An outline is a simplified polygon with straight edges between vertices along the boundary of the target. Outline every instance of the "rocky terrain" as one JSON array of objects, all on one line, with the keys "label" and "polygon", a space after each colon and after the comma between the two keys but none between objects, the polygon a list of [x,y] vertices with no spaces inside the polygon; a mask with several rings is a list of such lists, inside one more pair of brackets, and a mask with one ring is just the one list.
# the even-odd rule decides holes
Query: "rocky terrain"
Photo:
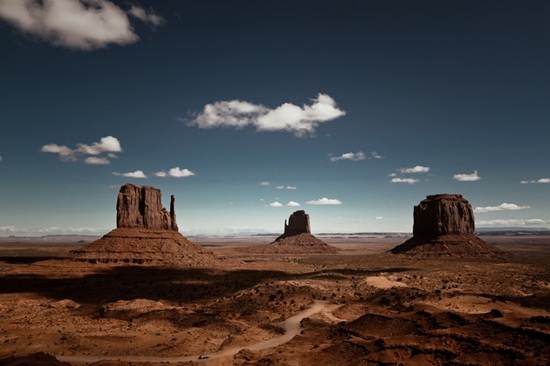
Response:
[{"label": "rocky terrain", "polygon": [[54,366],[81,365],[260,365],[410,365],[488,366],[499,365],[546,365],[550,364],[550,237],[508,237],[496,242],[500,249],[475,237],[471,205],[460,195],[431,195],[415,208],[414,237],[390,251],[402,238],[398,236],[333,237],[330,245],[312,235],[307,213],[296,210],[285,224],[284,233],[271,244],[248,242],[211,245],[212,253],[189,241],[177,231],[173,196],[169,213],[162,206],[158,189],[128,185],[122,187],[117,202],[117,228],[93,243],[5,243],[0,245],[0,365],[31,365]]},{"label": "rocky terrain", "polygon": [[188,240],[177,231],[163,230],[150,230],[134,228],[118,228],[108,233],[100,239],[81,249],[72,252],[72,259],[89,263],[118,264],[144,264],[148,265],[171,264],[189,266],[208,266],[217,260],[213,255]]},{"label": "rocky terrain", "polygon": [[392,249],[391,253],[400,254],[431,256],[476,257],[501,255],[501,252],[475,235],[475,226],[473,210],[470,204],[462,195],[454,194],[439,194],[429,196],[418,205],[414,207],[414,214],[413,237],[402,244]]},{"label": "rocky terrain", "polygon": [[[212,248],[216,256],[242,259],[239,265],[226,265],[225,261],[201,268],[154,266],[108,266],[75,262],[71,265],[54,266],[41,258],[0,256],[0,364],[21,365],[18,361],[42,360],[48,365],[83,364],[106,365],[161,365],[166,364],[263,365],[546,365],[550,360],[550,237],[518,238],[514,245],[508,237],[491,243],[512,253],[504,258],[459,258],[403,256],[386,253],[400,238],[364,238],[363,242],[334,239],[330,244],[339,249],[337,253],[313,254],[255,254],[253,248],[263,245],[250,242],[238,250],[221,245]],[[68,247],[57,247],[56,256],[68,255]]]},{"label": "rocky terrain", "polygon": [[[70,364],[121,365],[160,364],[267,365],[546,365],[550,359],[550,266],[550,238],[520,238],[515,246],[506,239],[501,247],[514,252],[505,258],[451,258],[398,256],[385,252],[393,245],[388,241],[372,250],[371,238],[363,249],[358,243],[334,242],[338,253],[273,256],[254,253],[255,243],[248,243],[249,253],[221,246],[213,248],[215,254],[244,259],[239,266],[215,265],[202,268],[138,266],[107,266],[74,263],[75,267],[50,265],[50,261],[35,262],[4,258],[0,268],[0,360],[9,357],[12,365],[18,357],[39,357],[33,353],[44,352]],[[302,315],[297,332],[285,321]]]}]

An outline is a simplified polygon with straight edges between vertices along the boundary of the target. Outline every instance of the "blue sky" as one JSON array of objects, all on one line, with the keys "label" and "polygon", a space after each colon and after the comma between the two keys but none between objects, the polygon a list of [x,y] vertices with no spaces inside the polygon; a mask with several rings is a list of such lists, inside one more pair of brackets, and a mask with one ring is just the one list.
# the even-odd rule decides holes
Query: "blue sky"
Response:
[{"label": "blue sky", "polygon": [[[175,193],[179,227],[190,233],[222,233],[244,231],[281,231],[284,220],[296,207],[286,206],[292,200],[310,213],[314,232],[370,231],[411,231],[413,206],[430,193],[463,193],[476,208],[478,225],[550,227],[550,173],[548,141],[550,134],[550,8],[544,1],[464,1],[452,4],[438,1],[338,1],[137,1],[133,2],[101,1],[85,6],[78,0],[20,1],[0,0],[0,96],[2,103],[0,118],[0,233],[59,233],[106,230],[114,226],[116,187],[126,182],[161,187],[165,201]],[[141,170],[147,178],[130,178],[122,174]]]}]

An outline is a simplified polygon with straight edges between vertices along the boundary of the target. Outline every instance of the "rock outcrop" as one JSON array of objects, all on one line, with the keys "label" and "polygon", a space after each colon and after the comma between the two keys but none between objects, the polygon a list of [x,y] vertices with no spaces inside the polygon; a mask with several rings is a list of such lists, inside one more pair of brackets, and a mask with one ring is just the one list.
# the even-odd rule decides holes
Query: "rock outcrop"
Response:
[{"label": "rock outcrop", "polygon": [[217,259],[211,253],[203,251],[201,247],[194,244],[180,234],[176,223],[175,204],[175,198],[171,195],[170,212],[162,207],[160,190],[153,187],[142,187],[130,184],[125,184],[120,189],[117,200],[117,228],[108,233],[98,240],[93,242],[81,249],[72,252],[72,259],[91,263],[140,264],[168,264],[190,266],[209,266],[216,263]]},{"label": "rock outcrop", "polygon": [[285,219],[284,233],[277,238],[274,242],[261,248],[262,252],[269,253],[294,254],[307,253],[334,253],[338,250],[311,234],[309,215],[303,210],[299,210],[290,215],[288,222]]},{"label": "rock outcrop", "polygon": [[175,199],[173,195],[171,197],[170,210],[169,214],[161,204],[161,193],[159,189],[152,187],[144,186],[142,187],[131,184],[125,184],[120,189],[117,200],[117,228],[141,228],[155,230],[169,230],[178,231],[175,213]]},{"label": "rock outcrop", "polygon": [[311,233],[309,218],[309,214],[306,214],[304,210],[299,210],[291,214],[288,220],[288,225],[285,219],[284,228],[284,232],[278,239],[283,237],[296,235],[304,233]]},{"label": "rock outcrop", "polygon": [[469,257],[473,256],[490,255],[501,253],[497,249],[486,243],[475,235],[475,224],[473,210],[470,204],[462,195],[456,194],[429,195],[414,208],[413,237],[404,243],[392,249],[391,253],[416,254],[420,255],[465,256]]},{"label": "rock outcrop", "polygon": [[441,194],[437,195],[430,195],[418,205],[414,207],[414,215],[413,236],[419,239],[432,239],[444,235],[454,234],[463,235],[470,235],[475,233],[475,227],[473,210],[470,204],[462,195],[456,194]]}]

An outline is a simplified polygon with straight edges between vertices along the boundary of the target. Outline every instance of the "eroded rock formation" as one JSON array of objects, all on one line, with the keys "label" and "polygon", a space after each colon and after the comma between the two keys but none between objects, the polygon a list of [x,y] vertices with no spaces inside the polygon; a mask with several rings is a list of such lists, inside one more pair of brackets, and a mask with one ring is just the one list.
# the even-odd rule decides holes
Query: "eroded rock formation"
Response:
[{"label": "eroded rock formation", "polygon": [[153,187],[143,186],[143,187],[130,184],[125,184],[120,189],[117,200],[117,228],[142,228],[154,230],[171,230],[178,231],[175,213],[175,199],[173,195],[171,196],[170,211],[169,213],[162,207],[160,190]]},{"label": "eroded rock formation", "polygon": [[430,195],[418,205],[414,207],[414,215],[413,236],[417,238],[432,239],[442,235],[457,234],[462,234],[467,235],[474,234],[475,228],[473,210],[470,204],[462,195],[456,194],[441,194],[437,195]]},{"label": "eroded rock formation", "polygon": [[309,214],[306,214],[304,210],[299,210],[291,214],[288,220],[288,225],[286,220],[285,220],[283,236],[288,236],[297,235],[303,233],[311,233],[309,218]]},{"label": "eroded rock formation", "polygon": [[284,233],[277,238],[274,242],[260,249],[264,252],[277,253],[320,253],[335,252],[338,250],[311,234],[311,230],[309,216],[304,210],[298,210],[291,214],[288,220],[285,220],[284,229]]},{"label": "eroded rock formation", "polygon": [[413,237],[404,243],[392,249],[392,253],[463,256],[474,256],[499,253],[497,249],[489,245],[475,235],[475,224],[473,210],[469,202],[461,194],[439,194],[429,196],[414,207]]},{"label": "eroded rock formation", "polygon": [[117,228],[108,233],[98,240],[80,249],[72,252],[72,259],[93,263],[152,264],[169,264],[189,266],[209,266],[214,264],[218,261],[213,254],[203,251],[201,247],[191,242],[179,233],[176,222],[175,205],[175,198],[171,195],[170,212],[162,207],[160,190],[153,187],[142,187],[131,184],[125,184],[120,189],[117,199]]}]

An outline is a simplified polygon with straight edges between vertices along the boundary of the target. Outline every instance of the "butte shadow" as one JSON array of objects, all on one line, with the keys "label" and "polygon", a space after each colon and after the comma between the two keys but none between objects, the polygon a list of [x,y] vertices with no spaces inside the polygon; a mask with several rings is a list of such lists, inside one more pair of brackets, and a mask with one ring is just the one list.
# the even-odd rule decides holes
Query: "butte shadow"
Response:
[{"label": "butte shadow", "polygon": [[170,212],[162,207],[160,190],[154,187],[138,186],[131,184],[125,184],[120,189],[117,199],[117,228],[108,233],[98,240],[80,249],[71,252],[73,260],[92,263],[129,264],[167,265],[178,265],[194,267],[203,267],[215,265],[218,261],[213,254],[205,251],[199,246],[193,243],[179,233],[176,222],[175,205],[175,197],[171,195]]},{"label": "butte shadow", "polygon": [[429,196],[414,207],[414,216],[413,237],[390,251],[395,254],[405,254],[418,256],[467,257],[496,257],[503,256],[503,252],[484,241],[475,235],[475,224],[473,210],[469,202],[461,194],[438,194]]}]

